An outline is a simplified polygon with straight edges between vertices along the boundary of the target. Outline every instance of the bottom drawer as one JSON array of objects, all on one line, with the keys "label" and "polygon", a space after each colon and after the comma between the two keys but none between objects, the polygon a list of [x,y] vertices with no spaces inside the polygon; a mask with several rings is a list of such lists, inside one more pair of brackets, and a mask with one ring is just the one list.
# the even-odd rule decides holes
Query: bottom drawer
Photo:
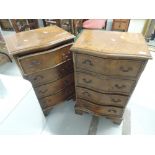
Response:
[{"label": "bottom drawer", "polygon": [[75,107],[76,109],[80,109],[80,110],[95,114],[96,115],[111,116],[122,116],[124,111],[124,109],[123,108],[119,108],[111,106],[103,106],[97,105],[87,101],[81,99],[77,99],[77,101]]},{"label": "bottom drawer", "polygon": [[73,85],[69,86],[71,87],[67,87],[59,92],[53,95],[40,99],[39,101],[42,108],[45,109],[49,107],[53,106],[63,101],[64,101],[69,98],[75,94],[75,89]]}]

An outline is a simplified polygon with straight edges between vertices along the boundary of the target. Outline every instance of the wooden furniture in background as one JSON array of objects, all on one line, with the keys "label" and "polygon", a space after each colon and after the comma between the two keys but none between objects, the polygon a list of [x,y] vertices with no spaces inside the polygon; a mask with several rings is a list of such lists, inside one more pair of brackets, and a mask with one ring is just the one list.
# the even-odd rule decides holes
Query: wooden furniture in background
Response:
[{"label": "wooden furniture in background", "polygon": [[78,35],[82,29],[82,24],[84,20],[85,19],[73,19],[72,22],[72,27],[74,35]]},{"label": "wooden furniture in background", "polygon": [[17,33],[23,31],[25,31],[35,29],[39,27],[38,24],[38,20],[36,19],[11,19],[11,22],[14,29]]},{"label": "wooden furniture in background", "polygon": [[3,37],[1,31],[0,32],[0,65],[3,64],[4,64],[10,61],[11,63],[12,61],[8,53],[8,51]]},{"label": "wooden furniture in background", "polygon": [[13,28],[9,19],[0,19],[0,28],[1,26],[2,30],[7,31],[12,31],[13,29]]},{"label": "wooden furniture in background", "polygon": [[0,65],[4,64],[8,62],[12,62],[12,61],[9,55],[8,54],[8,53],[5,43],[1,43],[0,41]]},{"label": "wooden furniture in background", "polygon": [[61,27],[61,20],[59,19],[44,19],[42,20],[45,27],[48,26],[55,25]]},{"label": "wooden furniture in background", "polygon": [[73,33],[72,22],[73,22],[72,19],[43,19],[43,22],[44,26],[56,25],[57,26],[64,29],[65,30],[73,34],[75,33]]},{"label": "wooden furniture in background", "polygon": [[115,19],[113,20],[112,29],[114,31],[123,31],[127,32],[128,30],[130,20],[128,19]]},{"label": "wooden furniture in background", "polygon": [[111,119],[115,123],[121,123],[123,116],[124,111],[128,101],[148,60],[151,56],[144,39],[142,35],[138,34],[121,32],[117,32],[97,30],[84,30],[71,49],[73,52],[73,56],[75,76],[76,98],[75,113],[81,114],[84,112],[88,112],[94,115],[101,116],[105,116]]},{"label": "wooden furniture in background", "polygon": [[49,110],[53,108],[53,106],[67,99],[71,98],[74,94],[74,81],[73,70],[72,53],[70,52],[70,48],[72,45],[74,40],[74,36],[60,28],[56,26],[50,26],[43,28],[37,29],[33,31],[29,31],[21,32],[17,34],[10,36],[6,37],[6,41],[8,49],[10,53],[14,58],[19,67],[24,78],[29,80],[32,84],[39,101],[44,113],[47,114]]}]

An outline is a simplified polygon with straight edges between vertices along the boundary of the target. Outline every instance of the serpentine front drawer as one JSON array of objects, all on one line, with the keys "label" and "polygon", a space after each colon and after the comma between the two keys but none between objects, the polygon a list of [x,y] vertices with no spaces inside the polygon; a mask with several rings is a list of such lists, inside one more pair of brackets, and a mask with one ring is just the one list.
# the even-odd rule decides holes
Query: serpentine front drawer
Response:
[{"label": "serpentine front drawer", "polygon": [[30,54],[26,56],[20,57],[18,60],[18,62],[22,70],[23,74],[31,74],[35,72],[40,71],[44,69],[50,68],[52,65],[53,67],[56,66],[58,64],[66,61],[72,59],[72,55],[70,51],[70,48],[72,44],[71,42],[70,44],[64,45],[60,47],[54,49],[48,50],[50,51],[41,52],[34,54]]},{"label": "serpentine front drawer", "polygon": [[102,58],[90,55],[82,54],[76,54],[75,57],[76,68],[79,70],[85,70],[98,73],[105,75],[116,76],[126,76],[135,78],[137,77],[143,63],[143,61],[138,60],[120,59],[116,59]]},{"label": "serpentine front drawer", "polygon": [[87,73],[81,72],[77,72],[75,73],[76,77],[76,86],[79,86],[92,89],[104,93],[115,93],[119,94],[119,93],[127,95],[129,95],[134,87],[135,83],[135,81],[133,80],[123,79],[115,78],[111,78],[102,76],[92,75]]}]

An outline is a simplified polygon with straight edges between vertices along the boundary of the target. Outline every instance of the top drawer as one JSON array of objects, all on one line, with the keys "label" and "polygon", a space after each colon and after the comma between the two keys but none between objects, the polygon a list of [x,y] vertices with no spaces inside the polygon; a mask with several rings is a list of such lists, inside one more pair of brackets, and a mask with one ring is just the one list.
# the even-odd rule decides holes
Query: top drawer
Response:
[{"label": "top drawer", "polygon": [[72,53],[71,55],[70,48],[72,44],[71,42],[70,44],[64,45],[60,47],[44,52],[36,53],[37,54],[32,54],[22,57],[18,58],[18,62],[20,67],[21,67],[23,74],[30,74],[44,69],[49,68],[58,64],[69,59],[71,59]]},{"label": "top drawer", "polygon": [[124,22],[115,22],[113,26],[113,30],[127,30],[128,26],[128,23]]},{"label": "top drawer", "polygon": [[101,58],[89,55],[83,54],[75,54],[75,59],[76,69],[81,69],[98,73],[105,75],[116,76],[125,76],[135,78],[137,77],[139,72],[140,72],[141,66],[143,62],[142,61],[134,60],[127,60],[113,59],[109,59]]}]

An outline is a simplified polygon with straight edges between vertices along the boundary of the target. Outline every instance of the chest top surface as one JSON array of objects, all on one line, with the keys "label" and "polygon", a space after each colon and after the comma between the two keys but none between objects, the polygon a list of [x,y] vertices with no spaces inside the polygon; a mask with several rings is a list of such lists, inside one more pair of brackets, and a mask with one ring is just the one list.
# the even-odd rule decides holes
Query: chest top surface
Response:
[{"label": "chest top surface", "polygon": [[146,43],[143,36],[139,33],[119,32],[110,31],[96,30],[84,30],[75,43],[72,47],[72,51],[84,52],[95,53],[99,55],[104,55],[117,56],[124,57],[122,56],[129,57],[137,57],[144,58],[148,59],[151,58],[151,55],[149,51]]},{"label": "chest top surface", "polygon": [[36,50],[42,48],[49,48],[56,44],[69,40],[74,38],[74,35],[73,35],[66,31],[56,26],[48,26],[50,27],[46,27],[33,30],[27,31],[22,32],[18,33],[5,37],[5,42],[6,40],[7,47],[10,53],[10,54],[21,53],[24,51]]}]

